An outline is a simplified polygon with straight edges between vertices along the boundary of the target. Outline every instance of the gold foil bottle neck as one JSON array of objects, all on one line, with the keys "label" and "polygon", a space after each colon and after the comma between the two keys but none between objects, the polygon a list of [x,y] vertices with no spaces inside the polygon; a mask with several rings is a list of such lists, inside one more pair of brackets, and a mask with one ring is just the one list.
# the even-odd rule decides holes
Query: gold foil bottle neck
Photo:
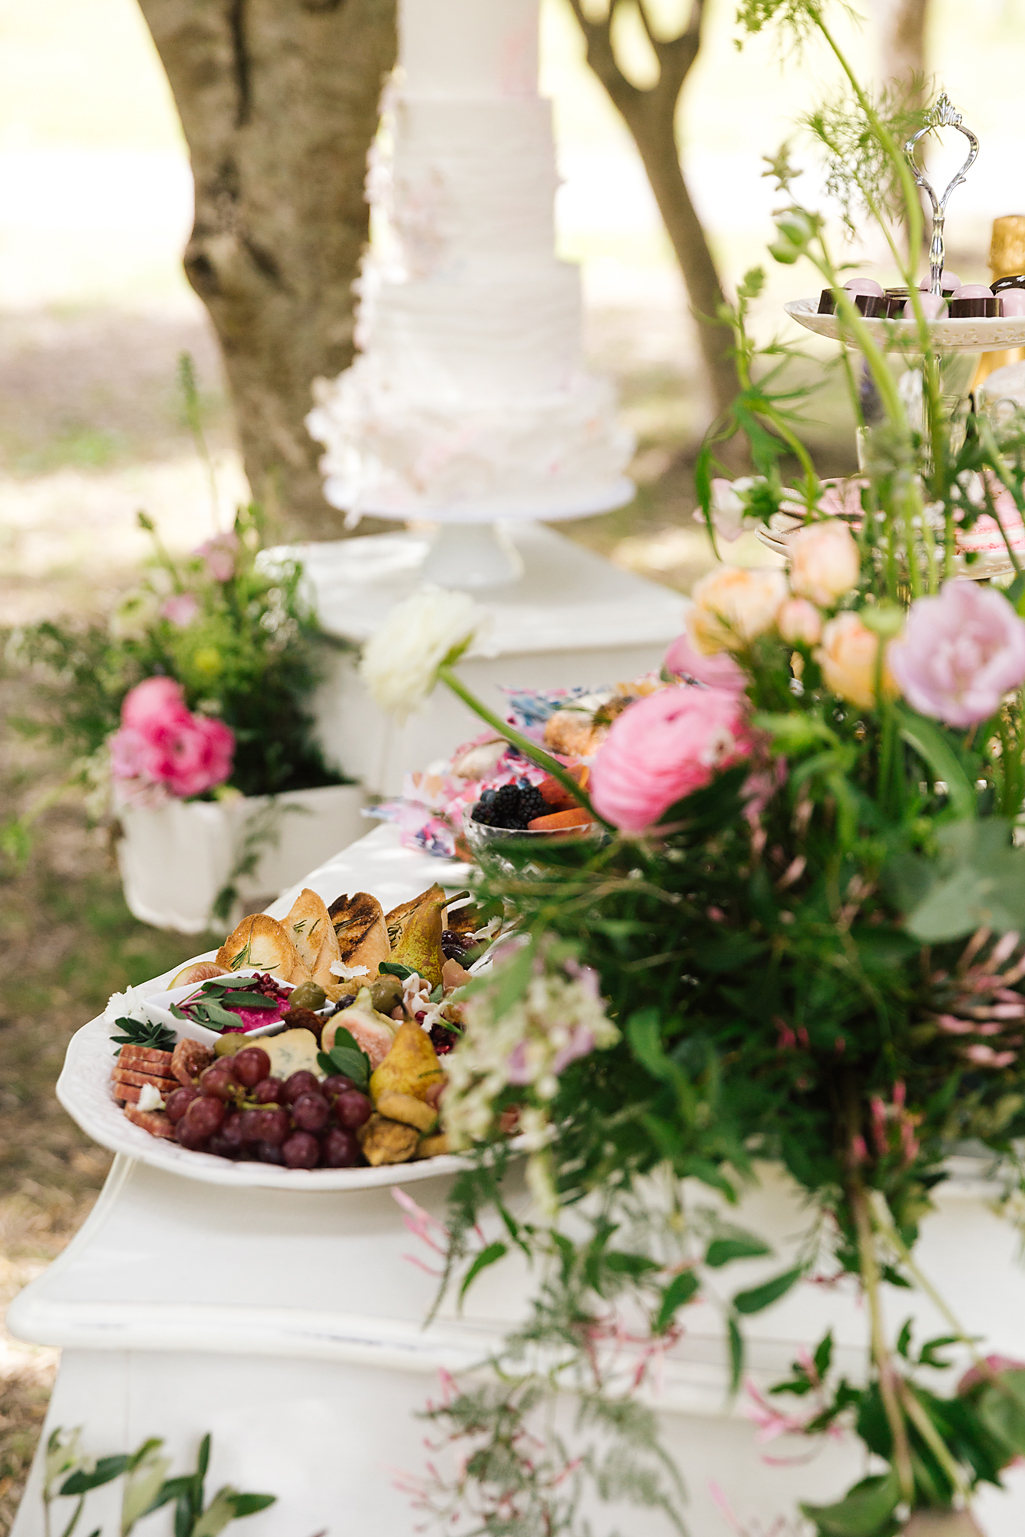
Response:
[{"label": "gold foil bottle neck", "polygon": [[1003,277],[1025,272],[1025,214],[1013,214],[994,219],[990,255],[991,276],[994,281]]}]

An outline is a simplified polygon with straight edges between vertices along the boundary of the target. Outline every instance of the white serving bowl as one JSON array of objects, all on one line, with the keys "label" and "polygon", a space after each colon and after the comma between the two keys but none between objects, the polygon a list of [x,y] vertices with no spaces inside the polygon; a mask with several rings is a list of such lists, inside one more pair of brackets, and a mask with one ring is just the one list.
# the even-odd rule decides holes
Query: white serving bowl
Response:
[{"label": "white serving bowl", "polygon": [[[159,993],[146,998],[142,1006],[146,1014],[152,1021],[166,1026],[174,1031],[179,1039],[186,1038],[198,1041],[208,1046],[214,1046],[221,1038],[221,1033],[187,1019],[180,1019],[171,1012],[172,1005],[178,1005],[201,990],[203,982],[195,982]],[[247,1040],[254,1040],[280,1031],[285,1027],[280,1019],[245,1032]],[[239,970],[231,975],[240,980],[267,973],[256,968]],[[274,977],[275,982],[290,993],[294,990],[294,985]]]}]

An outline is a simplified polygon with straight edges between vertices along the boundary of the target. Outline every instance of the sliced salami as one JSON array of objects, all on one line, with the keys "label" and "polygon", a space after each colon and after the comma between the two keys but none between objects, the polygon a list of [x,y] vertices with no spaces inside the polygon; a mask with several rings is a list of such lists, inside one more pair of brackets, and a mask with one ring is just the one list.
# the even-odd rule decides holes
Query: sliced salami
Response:
[{"label": "sliced salami", "polygon": [[141,1111],[133,1104],[127,1104],[124,1111],[127,1119],[151,1134],[159,1138],[174,1139],[174,1129],[170,1120],[167,1115],[160,1111]]}]

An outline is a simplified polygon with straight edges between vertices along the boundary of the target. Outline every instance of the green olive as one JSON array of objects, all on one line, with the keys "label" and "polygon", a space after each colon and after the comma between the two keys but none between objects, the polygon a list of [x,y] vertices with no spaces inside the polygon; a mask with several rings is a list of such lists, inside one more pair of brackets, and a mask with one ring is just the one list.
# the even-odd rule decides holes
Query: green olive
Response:
[{"label": "green olive", "polygon": [[289,995],[288,1003],[290,1008],[305,1008],[315,1012],[323,1008],[326,1002],[326,994],[323,988],[311,981],[300,984]]},{"label": "green olive", "polygon": [[402,1004],[402,982],[394,975],[386,974],[374,980],[370,986],[372,1005],[377,1012],[387,1015]]},{"label": "green olive", "polygon": [[245,1033],[233,1031],[221,1035],[214,1047],[216,1057],[223,1057],[236,1054],[245,1047],[247,1040]]}]

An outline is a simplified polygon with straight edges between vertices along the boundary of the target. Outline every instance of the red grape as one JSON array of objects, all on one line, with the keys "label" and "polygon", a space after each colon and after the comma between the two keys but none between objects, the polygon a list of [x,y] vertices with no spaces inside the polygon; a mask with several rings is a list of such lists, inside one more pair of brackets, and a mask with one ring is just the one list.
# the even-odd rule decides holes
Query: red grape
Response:
[{"label": "red grape", "polygon": [[209,1133],[190,1125],[184,1117],[177,1124],[175,1128],[176,1138],[180,1145],[191,1150],[200,1150],[205,1148],[209,1138]]},{"label": "red grape", "polygon": [[237,1113],[230,1113],[226,1118],[221,1127],[218,1136],[228,1144],[234,1151],[238,1151],[248,1138],[244,1134],[244,1129],[241,1115]]},{"label": "red grape", "polygon": [[300,1130],[293,1133],[283,1145],[281,1149],[285,1165],[290,1168],[312,1169],[316,1167],[320,1156],[320,1146],[315,1137],[308,1132]]},{"label": "red grape", "polygon": [[339,1094],[347,1090],[356,1088],[354,1081],[342,1074],[331,1074],[320,1085],[320,1090],[332,1100]]},{"label": "red grape", "polygon": [[291,1104],[303,1094],[311,1092],[318,1092],[321,1084],[314,1074],[306,1070],[301,1070],[291,1074],[289,1078],[285,1080],[282,1098],[285,1103]]},{"label": "red grape", "polygon": [[290,1124],[288,1114],[282,1109],[273,1107],[257,1112],[260,1117],[260,1140],[265,1143],[276,1147],[280,1147],[290,1132]]},{"label": "red grape", "polygon": [[334,1105],[335,1115],[340,1127],[348,1131],[355,1131],[369,1119],[373,1111],[373,1105],[369,1098],[355,1089],[350,1089],[338,1095]]},{"label": "red grape", "polygon": [[213,1096],[222,1101],[232,1100],[237,1085],[234,1075],[232,1058],[221,1058],[201,1072],[199,1080],[201,1094]]},{"label": "red grape", "polygon": [[274,1077],[266,1077],[256,1085],[252,1092],[252,1097],[260,1104],[278,1103],[282,1100],[283,1085],[282,1080]]},{"label": "red grape", "polygon": [[331,1168],[341,1168],[354,1167],[359,1163],[361,1154],[359,1143],[353,1132],[334,1126],[323,1139],[321,1155],[323,1166]]},{"label": "red grape", "polygon": [[268,1053],[258,1046],[245,1047],[233,1057],[234,1074],[238,1082],[248,1089],[254,1088],[269,1075],[271,1063]]},{"label": "red grape", "polygon": [[166,1102],[165,1109],[172,1124],[177,1124],[184,1115],[189,1104],[199,1095],[199,1091],[194,1087],[189,1085],[179,1087],[171,1093]]},{"label": "red grape", "polygon": [[222,1132],[217,1132],[206,1145],[205,1151],[222,1158],[233,1159],[238,1155],[241,1150],[240,1146],[230,1141]]},{"label": "red grape", "polygon": [[256,1156],[259,1161],[272,1164],[284,1165],[284,1158],[280,1146],[271,1144],[267,1142],[259,1142],[256,1146]]},{"label": "red grape", "polygon": [[219,1098],[205,1094],[194,1099],[188,1107],[180,1125],[188,1126],[190,1132],[208,1138],[219,1130],[225,1118],[225,1106]]},{"label": "red grape", "polygon": [[263,1140],[263,1111],[255,1109],[244,1109],[239,1118],[241,1138],[247,1143],[257,1142]]},{"label": "red grape", "polygon": [[325,1129],[330,1119],[331,1111],[327,1100],[321,1094],[309,1093],[300,1096],[292,1106],[292,1114],[295,1125],[303,1131],[315,1133]]}]

